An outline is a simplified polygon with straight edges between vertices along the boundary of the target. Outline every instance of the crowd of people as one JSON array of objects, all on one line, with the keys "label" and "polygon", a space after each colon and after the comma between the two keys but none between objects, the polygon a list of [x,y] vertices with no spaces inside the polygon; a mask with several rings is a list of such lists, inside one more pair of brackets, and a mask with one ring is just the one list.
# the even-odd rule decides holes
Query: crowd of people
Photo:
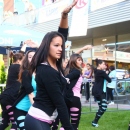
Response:
[{"label": "crowd of people", "polygon": [[[57,130],[58,128],[59,122],[61,122],[61,126],[60,130],[77,130],[79,126],[81,114],[81,89],[83,85],[85,85],[86,95],[86,102],[89,102],[90,94],[90,82],[93,82],[92,95],[94,96],[94,100],[98,103],[99,108],[92,122],[92,127],[98,127],[98,122],[99,120],[106,110],[108,103],[107,101],[110,97],[112,105],[113,101],[113,96],[112,91],[115,86],[115,70],[114,66],[109,66],[109,72],[107,71],[105,62],[100,59],[96,59],[96,66],[95,68],[88,63],[86,64],[87,70],[83,71],[81,67],[83,63],[82,57],[80,54],[83,50],[87,50],[92,49],[92,45],[87,45],[83,47],[73,54],[71,55],[69,59],[65,59],[65,41],[67,40],[68,32],[68,14],[72,8],[76,5],[77,1],[78,0],[74,0],[72,4],[63,10],[59,27],[57,32],[52,31],[47,33],[44,37],[39,47],[33,41],[27,40],[23,46],[26,44],[32,47],[37,47],[36,51],[28,51],[25,55],[21,52],[16,54],[12,54],[13,61],[9,68],[8,73],[6,88],[0,96],[0,102],[2,109],[2,124],[0,124],[0,130],[4,130],[8,127],[10,122],[12,123],[11,130]],[[106,97],[106,92],[107,94],[107,100]]]}]

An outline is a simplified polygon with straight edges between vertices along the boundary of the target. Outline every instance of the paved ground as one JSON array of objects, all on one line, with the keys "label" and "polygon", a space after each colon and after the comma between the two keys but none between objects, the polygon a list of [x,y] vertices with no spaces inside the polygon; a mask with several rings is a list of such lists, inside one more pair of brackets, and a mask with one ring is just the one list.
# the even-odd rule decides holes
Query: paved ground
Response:
[{"label": "paved ground", "polygon": [[[94,102],[93,96],[92,98],[91,96],[90,102],[86,103],[85,101],[85,98],[84,95],[81,99],[82,106],[85,106],[90,108],[90,110],[96,110],[98,108],[98,104]],[[110,107],[112,111],[112,108],[117,108],[119,110],[130,110],[130,104],[126,103],[128,104],[116,104],[116,103],[113,105],[108,105],[108,111]]]}]

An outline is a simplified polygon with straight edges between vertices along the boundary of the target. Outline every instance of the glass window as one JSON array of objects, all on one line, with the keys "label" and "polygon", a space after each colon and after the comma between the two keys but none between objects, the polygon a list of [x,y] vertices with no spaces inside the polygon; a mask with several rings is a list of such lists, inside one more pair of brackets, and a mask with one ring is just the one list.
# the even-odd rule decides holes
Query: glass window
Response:
[{"label": "glass window", "polygon": [[95,60],[96,58],[105,60],[105,61],[108,66],[113,65],[115,65],[115,54],[114,56],[115,50],[115,36],[112,36],[108,37],[98,38],[94,39],[94,43],[93,44],[94,46],[92,54],[92,59]]},{"label": "glass window", "polygon": [[125,34],[123,35],[119,35],[118,38],[118,43],[116,45],[116,55],[117,67],[118,69],[122,69],[128,71],[129,71],[130,74],[130,64],[129,66],[130,60],[130,34]]},{"label": "glass window", "polygon": [[119,74],[117,75],[120,75],[120,79],[124,79],[120,81],[121,80],[118,80],[116,90],[117,88],[117,93],[120,95],[125,95],[129,93],[130,93],[130,89],[129,85],[130,85],[129,79],[130,71],[130,64],[129,66],[130,60],[130,34],[125,34],[121,35],[118,35],[118,43],[116,43],[116,56],[117,70]]}]

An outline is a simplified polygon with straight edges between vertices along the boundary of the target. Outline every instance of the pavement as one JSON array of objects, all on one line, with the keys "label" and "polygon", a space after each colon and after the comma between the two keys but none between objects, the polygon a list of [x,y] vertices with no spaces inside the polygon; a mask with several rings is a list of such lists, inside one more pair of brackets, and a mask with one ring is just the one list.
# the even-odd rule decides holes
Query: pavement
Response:
[{"label": "pavement", "polygon": [[[92,95],[89,101],[89,102],[86,103],[85,100],[86,102],[85,97],[86,96],[82,96],[81,101],[82,106],[86,106],[86,107],[91,109],[89,110],[93,110],[91,111],[99,109],[98,108],[98,104],[94,102],[94,97],[93,99]],[[113,105],[108,105],[108,111],[109,109],[112,110],[116,109],[119,110],[130,110],[130,105],[128,102],[127,104],[125,103],[126,104],[120,103],[116,103]]]}]

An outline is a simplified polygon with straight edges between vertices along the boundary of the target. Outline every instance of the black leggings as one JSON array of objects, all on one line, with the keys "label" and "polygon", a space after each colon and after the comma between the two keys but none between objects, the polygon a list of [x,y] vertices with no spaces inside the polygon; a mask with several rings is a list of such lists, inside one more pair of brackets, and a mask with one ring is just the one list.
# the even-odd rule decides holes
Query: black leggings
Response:
[{"label": "black leggings", "polygon": [[[74,130],[78,130],[79,123],[81,114],[81,105],[80,98],[75,96],[73,96],[73,101],[68,103],[67,104],[68,109],[71,120],[71,125],[72,125]],[[59,116],[52,125],[52,129],[50,130],[57,130],[58,129],[59,121],[60,121]],[[61,129],[64,130],[64,128]]]},{"label": "black leggings", "polygon": [[85,88],[85,95],[87,102],[89,100],[90,96],[90,88],[89,84],[91,83],[87,82],[88,83],[84,84]]},{"label": "black leggings", "polygon": [[99,120],[106,110],[107,108],[107,104],[106,95],[104,92],[101,96],[97,97],[96,98],[99,108],[97,113],[96,114],[94,121],[94,123],[98,123]]},{"label": "black leggings", "polygon": [[107,101],[110,99],[112,102],[114,100],[112,90],[113,92],[113,88],[111,88],[107,87]]},{"label": "black leggings", "polygon": [[74,130],[78,130],[79,123],[81,114],[81,102],[79,97],[73,96],[72,102],[68,103],[67,105],[69,113],[71,119],[71,123],[74,129]]},{"label": "black leggings", "polygon": [[1,99],[1,103],[2,113],[2,124],[0,124],[0,130],[5,130],[10,124],[11,121],[12,125],[10,130],[13,130],[11,129],[16,130],[17,130],[17,126],[15,121],[14,118],[14,112],[12,111],[8,113],[4,112],[7,110],[11,107],[12,107],[12,103],[11,105],[3,99]]},{"label": "black leggings", "polygon": [[25,129],[28,130],[51,130],[50,125],[48,123],[44,122],[41,121],[34,118],[28,114],[27,113],[25,120]]},{"label": "black leggings", "polygon": [[17,124],[17,128],[19,128],[19,130],[25,130],[25,128],[24,124],[25,118],[27,114],[27,112],[25,111],[20,110],[16,108],[14,111],[14,114],[15,120]]}]

